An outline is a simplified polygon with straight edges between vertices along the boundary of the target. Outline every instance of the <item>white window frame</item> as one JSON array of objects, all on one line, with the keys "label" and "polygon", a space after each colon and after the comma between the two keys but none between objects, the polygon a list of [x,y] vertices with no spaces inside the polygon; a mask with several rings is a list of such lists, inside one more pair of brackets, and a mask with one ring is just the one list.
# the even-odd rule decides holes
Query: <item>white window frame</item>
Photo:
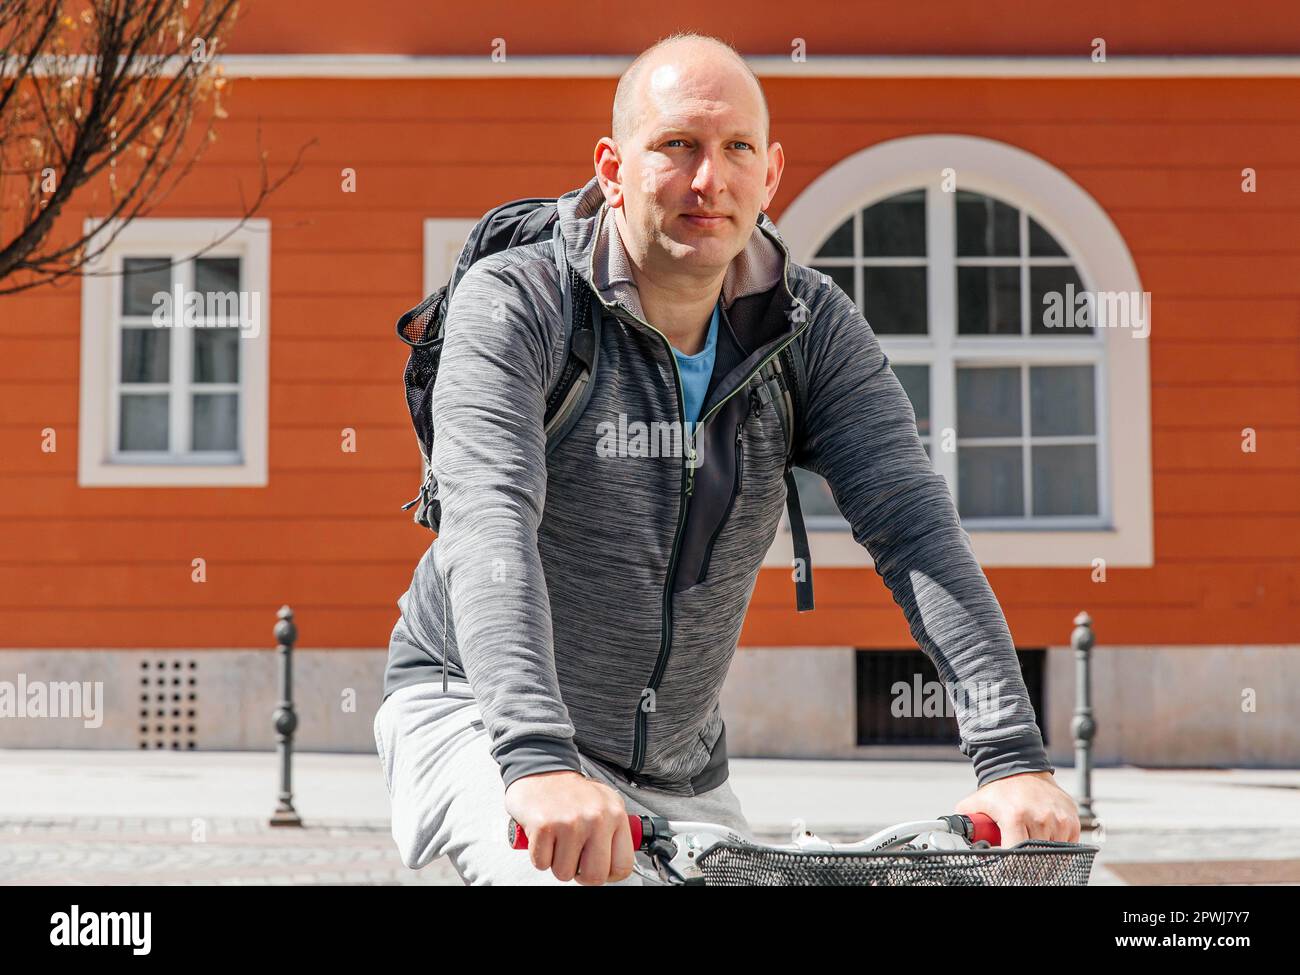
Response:
[{"label": "white window frame", "polygon": [[427,218],[423,223],[423,295],[427,296],[448,282],[454,270],[458,256],[477,220],[466,218]]},{"label": "white window frame", "polygon": [[[268,220],[200,219],[139,218],[128,222],[82,280],[81,392],[78,484],[83,487],[172,486],[266,486],[268,482],[268,435],[270,294],[269,289],[270,224]],[[221,240],[201,257],[238,257],[241,261],[241,291],[258,292],[260,304],[256,335],[240,336],[239,417],[241,451],[229,454],[120,454],[116,449],[120,363],[122,263],[125,258],[169,256],[176,261]],[[184,403],[174,403],[171,423],[188,418],[189,374],[176,372],[189,359],[181,353],[193,343],[172,341],[172,400],[180,391]],[[192,289],[194,264],[178,265],[184,286]],[[101,222],[93,219],[85,222],[85,233],[93,233]],[[228,384],[220,384],[214,391],[229,391]]]},{"label": "white window frame", "polygon": [[[778,225],[795,261],[808,266],[828,233],[862,209],[897,194],[924,187],[927,195],[927,259],[900,259],[899,263],[928,264],[947,254],[951,271],[927,274],[930,332],[927,336],[880,335],[880,343],[892,363],[930,365],[931,450],[936,469],[955,489],[957,454],[938,450],[944,427],[956,425],[956,363],[1035,365],[1096,363],[1099,516],[1022,519],[967,519],[968,531],[977,558],[986,566],[1089,566],[1099,557],[1111,566],[1149,567],[1153,562],[1152,490],[1148,340],[1135,339],[1131,328],[1098,328],[1092,336],[1040,338],[956,335],[954,208],[957,189],[993,196],[1035,218],[1065,250],[1088,290],[1143,293],[1137,271],[1123,238],[1101,206],[1066,174],[1026,151],[992,140],[966,136],[928,135],[892,140],[853,155],[812,183],[784,212]],[[843,526],[828,528],[821,517],[808,524],[814,566],[872,566],[872,559]],[[785,520],[764,564],[789,567],[794,552]],[[941,184],[949,173],[955,178],[954,192],[945,192]],[[1028,302],[1028,289],[1022,286],[1022,302]]]}]

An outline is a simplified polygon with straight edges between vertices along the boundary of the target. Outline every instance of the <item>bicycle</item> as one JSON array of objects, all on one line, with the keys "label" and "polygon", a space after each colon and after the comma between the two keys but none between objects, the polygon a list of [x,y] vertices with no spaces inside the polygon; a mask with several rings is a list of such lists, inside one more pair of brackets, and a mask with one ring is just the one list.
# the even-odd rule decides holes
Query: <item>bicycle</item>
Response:
[{"label": "bicycle", "polygon": [[[1026,840],[1010,848],[1000,848],[1000,830],[987,814],[954,815],[894,825],[854,843],[837,844],[823,840],[797,823],[790,844],[772,845],[754,842],[722,824],[671,821],[656,816],[628,814],[634,849],[648,854],[657,872],[652,875],[638,864],[633,867],[640,876],[668,885],[752,886],[1087,886],[1098,847],[1047,840]],[[511,818],[506,838],[513,849],[527,850],[528,842],[524,828]]]}]

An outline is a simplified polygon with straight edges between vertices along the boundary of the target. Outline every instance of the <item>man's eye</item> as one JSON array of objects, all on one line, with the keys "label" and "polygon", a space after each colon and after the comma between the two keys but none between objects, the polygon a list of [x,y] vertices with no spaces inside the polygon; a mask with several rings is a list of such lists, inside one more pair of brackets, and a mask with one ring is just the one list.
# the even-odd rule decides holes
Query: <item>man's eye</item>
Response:
[{"label": "man's eye", "polygon": [[[750,143],[738,140],[731,144],[734,145],[738,145],[743,147],[747,150],[754,148]],[[684,144],[687,141],[683,139],[673,139],[665,142],[664,145],[669,146],[675,143],[680,143]]]}]

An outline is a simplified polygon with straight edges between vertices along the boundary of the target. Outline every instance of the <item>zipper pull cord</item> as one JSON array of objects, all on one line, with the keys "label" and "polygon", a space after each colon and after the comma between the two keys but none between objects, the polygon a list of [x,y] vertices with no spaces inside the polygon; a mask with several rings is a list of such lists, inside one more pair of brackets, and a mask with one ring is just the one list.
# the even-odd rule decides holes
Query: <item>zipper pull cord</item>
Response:
[{"label": "zipper pull cord", "polygon": [[736,439],[736,483],[737,487],[736,494],[739,495],[743,490],[743,461],[744,457],[742,433],[743,433],[743,423],[737,426]]},{"label": "zipper pull cord", "polygon": [[689,496],[693,494],[694,473],[696,465],[696,444],[699,433],[699,426],[696,424],[692,424],[692,428],[686,438],[689,452],[688,457],[689,466],[686,493]]}]

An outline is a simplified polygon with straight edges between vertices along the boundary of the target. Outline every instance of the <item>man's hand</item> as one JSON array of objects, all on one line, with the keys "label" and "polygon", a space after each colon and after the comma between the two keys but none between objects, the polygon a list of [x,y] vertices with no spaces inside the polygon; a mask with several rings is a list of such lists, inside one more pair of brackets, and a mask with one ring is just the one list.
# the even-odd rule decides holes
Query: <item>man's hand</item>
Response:
[{"label": "man's hand", "polygon": [[1078,842],[1081,830],[1075,801],[1057,785],[1052,773],[1044,771],[1019,773],[998,779],[980,788],[957,804],[954,812],[967,815],[979,812],[989,815],[999,827],[1002,847],[1010,847],[1026,839],[1037,839]]},{"label": "man's hand", "polygon": [[573,771],[554,771],[525,776],[512,782],[505,794],[505,809],[527,832],[530,859],[538,870],[549,870],[561,881],[577,880],[580,885],[596,885],[624,880],[633,872],[634,854],[625,801],[616,790]]}]

